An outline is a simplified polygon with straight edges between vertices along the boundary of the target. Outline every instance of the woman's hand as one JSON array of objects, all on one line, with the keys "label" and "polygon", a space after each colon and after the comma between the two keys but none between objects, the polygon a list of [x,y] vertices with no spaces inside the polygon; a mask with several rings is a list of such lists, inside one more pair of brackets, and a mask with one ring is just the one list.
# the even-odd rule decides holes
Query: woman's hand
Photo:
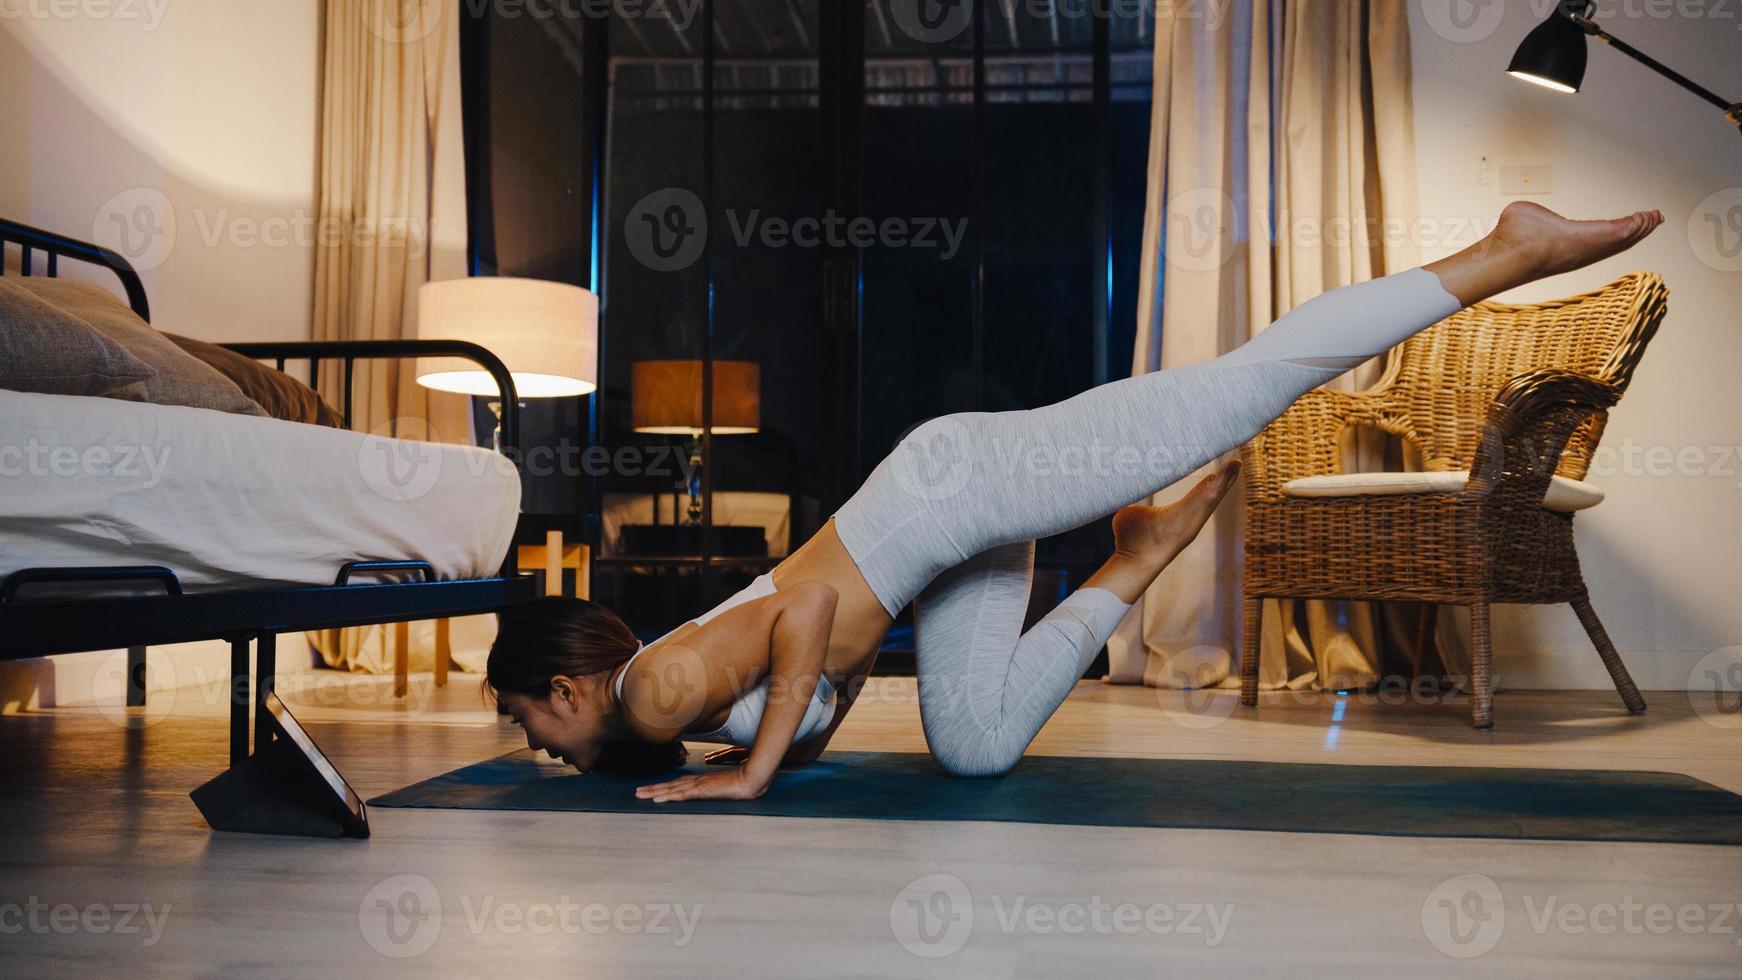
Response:
[{"label": "woman's hand", "polygon": [[724,766],[729,765],[741,765],[748,757],[750,752],[748,748],[736,746],[728,746],[705,753],[704,763],[708,765]]},{"label": "woman's hand", "polygon": [[686,776],[668,782],[639,787],[636,791],[636,798],[659,803],[698,799],[752,800],[765,794],[770,780],[756,780],[742,766],[731,770]]}]

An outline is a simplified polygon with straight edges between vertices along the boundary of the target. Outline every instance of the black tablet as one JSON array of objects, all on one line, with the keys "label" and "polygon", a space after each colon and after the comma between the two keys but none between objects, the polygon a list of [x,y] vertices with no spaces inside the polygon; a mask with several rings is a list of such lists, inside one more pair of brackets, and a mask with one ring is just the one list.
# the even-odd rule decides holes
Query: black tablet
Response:
[{"label": "black tablet", "polygon": [[356,826],[366,827],[366,810],[363,802],[297,721],[275,692],[267,692],[265,704],[272,717],[275,733],[289,741],[334,795],[335,800],[341,804]]}]

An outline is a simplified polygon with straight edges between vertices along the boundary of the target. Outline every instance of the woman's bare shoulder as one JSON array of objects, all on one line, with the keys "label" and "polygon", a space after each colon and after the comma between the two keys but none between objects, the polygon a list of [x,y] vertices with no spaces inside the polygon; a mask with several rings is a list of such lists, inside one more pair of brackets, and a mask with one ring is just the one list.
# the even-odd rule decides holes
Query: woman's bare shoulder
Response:
[{"label": "woman's bare shoulder", "polygon": [[720,711],[758,683],[767,670],[773,626],[784,600],[774,593],[733,606],[703,624],[687,623],[646,647],[625,670],[621,699],[625,717],[638,736],[653,742],[678,737],[701,719]]}]

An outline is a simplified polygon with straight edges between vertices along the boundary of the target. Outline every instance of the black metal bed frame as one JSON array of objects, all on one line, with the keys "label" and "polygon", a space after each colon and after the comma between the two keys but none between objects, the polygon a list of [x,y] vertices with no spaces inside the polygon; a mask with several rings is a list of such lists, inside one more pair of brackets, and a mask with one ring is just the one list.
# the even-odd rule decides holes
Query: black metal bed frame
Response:
[{"label": "black metal bed frame", "polygon": [[[256,751],[267,741],[270,719],[264,703],[276,680],[276,638],[281,633],[488,613],[534,598],[534,577],[519,573],[513,544],[497,577],[438,582],[429,563],[418,561],[349,562],[336,571],[333,585],[218,590],[184,594],[173,570],[159,566],[31,568],[15,571],[0,581],[0,661],[96,650],[127,648],[127,703],[145,704],[145,648],[150,645],[217,639],[229,642],[231,666],[229,746],[232,768],[250,756],[250,706]],[[337,360],[344,364],[344,421],[351,424],[353,364],[357,359],[456,356],[474,361],[492,375],[500,391],[502,444],[518,467],[518,406],[511,374],[498,357],[479,345],[455,341],[398,340],[241,343],[224,345],[254,359],[310,361],[310,378],[317,378],[321,360]],[[35,251],[46,255],[46,275],[57,276],[61,257],[103,266],[119,278],[134,312],[149,322],[149,307],[142,281],[128,261],[112,250],[0,218],[0,275],[5,275],[5,245],[17,244],[22,250],[21,274],[33,275]],[[79,595],[83,587],[150,582],[162,588],[162,594],[114,596]],[[418,573],[421,580],[351,585],[353,576]],[[20,599],[19,593],[47,583],[57,586],[54,598]],[[248,656],[251,641],[256,655],[251,679]]]}]

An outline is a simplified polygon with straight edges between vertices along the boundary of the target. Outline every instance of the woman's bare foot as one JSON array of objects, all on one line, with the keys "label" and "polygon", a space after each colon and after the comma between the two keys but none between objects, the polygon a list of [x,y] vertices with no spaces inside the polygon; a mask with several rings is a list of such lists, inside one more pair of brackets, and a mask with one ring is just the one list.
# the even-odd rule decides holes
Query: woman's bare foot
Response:
[{"label": "woman's bare foot", "polygon": [[1196,537],[1233,484],[1240,470],[1240,463],[1236,458],[1204,478],[1181,499],[1165,506],[1134,504],[1120,509],[1112,518],[1116,554],[1151,565],[1157,574]]},{"label": "woman's bare foot", "polygon": [[1641,211],[1623,217],[1603,220],[1575,220],[1566,218],[1534,202],[1518,201],[1507,205],[1489,238],[1496,247],[1516,250],[1527,265],[1532,278],[1544,278],[1578,269],[1631,248],[1657,228],[1664,220],[1661,210]]},{"label": "woman's bare foot", "polygon": [[1232,460],[1202,480],[1179,500],[1166,506],[1130,505],[1114,513],[1112,524],[1116,543],[1115,552],[1082,586],[1103,588],[1128,603],[1135,602],[1168,564],[1195,538],[1234,482],[1240,470],[1239,460]]},{"label": "woman's bare foot", "polygon": [[1535,203],[1520,201],[1506,205],[1494,230],[1480,242],[1450,257],[1424,266],[1438,275],[1446,289],[1467,306],[1511,288],[1546,277],[1576,270],[1631,248],[1654,231],[1664,220],[1661,210],[1641,211],[1619,218],[1600,220],[1571,220]]}]

